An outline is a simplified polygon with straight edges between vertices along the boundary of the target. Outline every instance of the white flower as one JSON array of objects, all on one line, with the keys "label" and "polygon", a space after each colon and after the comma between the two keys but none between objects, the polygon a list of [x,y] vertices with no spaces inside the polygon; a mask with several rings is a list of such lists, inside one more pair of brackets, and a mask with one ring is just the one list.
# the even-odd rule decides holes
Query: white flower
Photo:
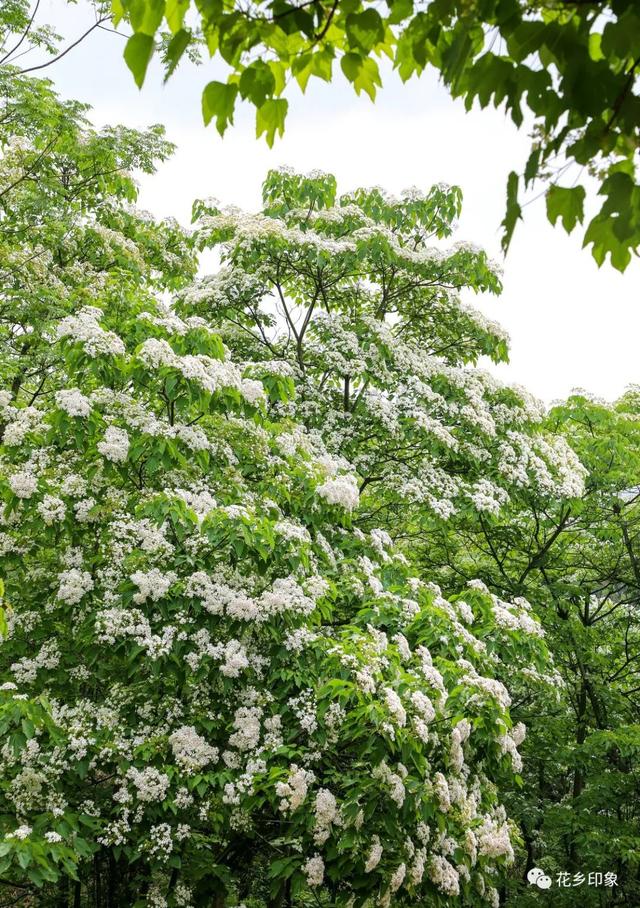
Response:
[{"label": "white flower", "polygon": [[426,849],[419,849],[415,854],[413,861],[409,870],[409,878],[411,883],[415,886],[419,885],[422,881],[425,869],[426,857]]},{"label": "white flower", "polygon": [[385,696],[386,704],[389,711],[397,724],[402,727],[406,725],[406,713],[401,700],[397,693],[392,688],[383,688],[383,692]]},{"label": "white flower", "polygon": [[71,605],[76,604],[81,601],[84,595],[94,588],[94,582],[89,572],[83,571],[75,568],[59,573],[58,578],[60,584],[57,596],[57,598]]},{"label": "white flower", "polygon": [[330,504],[337,505],[350,512],[358,506],[359,500],[359,490],[355,476],[351,475],[342,475],[335,478],[328,479],[316,488],[316,493]]},{"label": "white flower", "polygon": [[62,842],[62,836],[58,833],[54,831],[47,831],[44,835],[45,840],[52,844]]},{"label": "white flower", "polygon": [[324,879],[324,860],[317,854],[307,860],[303,866],[302,869],[306,876],[308,885],[313,888],[320,886]]},{"label": "white flower", "polygon": [[148,572],[138,571],[131,575],[131,581],[138,587],[139,592],[133,595],[133,601],[138,604],[143,603],[149,598],[156,601],[164,597],[170,588],[177,581],[177,575],[173,572],[162,573],[158,568],[154,568]]},{"label": "white flower", "polygon": [[12,475],[9,479],[9,485],[11,489],[18,498],[27,499],[33,495],[37,488],[37,479],[31,472],[21,471]]},{"label": "white flower", "polygon": [[260,381],[245,379],[241,383],[240,388],[240,392],[245,399],[251,404],[255,404],[260,401],[265,399],[265,393],[263,385]]},{"label": "white flower", "polygon": [[[395,803],[398,808],[402,808],[406,795],[406,790],[400,768],[402,764],[398,764],[398,768],[400,772],[393,773],[384,761],[373,769],[373,777],[381,780],[387,785],[390,799]],[[406,769],[403,774],[406,775]]]},{"label": "white flower", "polygon": [[276,795],[281,798],[279,809],[284,813],[293,812],[304,803],[308,792],[308,788],[313,782],[315,778],[313,772],[299,767],[295,764],[292,764],[289,771],[289,775],[286,782],[279,781],[276,785]]},{"label": "white flower", "polygon": [[492,858],[505,857],[508,864],[514,860],[514,851],[511,843],[509,826],[505,823],[499,824],[489,817],[485,817],[483,824],[476,833],[478,844],[478,853]]},{"label": "white flower", "polygon": [[104,440],[97,444],[98,451],[107,459],[116,463],[123,462],[127,459],[129,447],[129,438],[126,430],[113,426],[109,426],[106,430]]},{"label": "white flower", "polygon": [[451,798],[448,784],[446,779],[442,773],[437,772],[434,777],[433,787],[440,806],[440,810],[445,813],[451,808]]},{"label": "white flower", "polygon": [[444,893],[448,895],[454,896],[458,895],[460,890],[459,883],[459,874],[451,864],[442,855],[432,855],[428,869],[429,876],[433,883]]},{"label": "white flower", "polygon": [[66,515],[66,507],[64,502],[59,498],[49,495],[45,495],[42,501],[38,504],[37,509],[46,525],[51,525],[64,519]]},{"label": "white flower", "polygon": [[99,354],[120,355],[125,354],[125,347],[121,339],[115,334],[102,328],[98,321],[104,314],[99,308],[87,306],[82,308],[76,315],[69,316],[61,320],[56,327],[57,338],[70,338],[83,344],[85,352],[92,358]]},{"label": "white flower", "polygon": [[91,402],[78,388],[62,390],[55,393],[55,398],[56,404],[69,415],[73,417],[87,417],[91,412]]},{"label": "white flower", "polygon": [[365,864],[365,872],[368,873],[375,869],[378,865],[381,859],[383,852],[383,847],[378,836],[374,836],[372,842]]},{"label": "white flower", "polygon": [[143,802],[162,802],[166,796],[170,783],[168,776],[153,767],[147,767],[140,771],[135,767],[130,767],[127,772],[127,778],[135,787],[138,799]]},{"label": "white flower", "polygon": [[420,691],[413,691],[411,695],[411,701],[413,706],[420,717],[427,724],[435,718],[436,712],[434,707],[430,699],[425,694]]},{"label": "white flower", "polygon": [[395,892],[399,889],[403,882],[405,878],[406,874],[406,865],[402,862],[397,868],[394,873],[389,884],[391,892]]},{"label": "white flower", "polygon": [[195,730],[194,726],[182,726],[172,733],[168,739],[177,763],[188,771],[199,769],[218,759],[218,750],[206,742]]},{"label": "white flower", "polygon": [[321,845],[325,843],[330,836],[331,826],[335,823],[339,826],[339,819],[336,799],[328,789],[322,788],[317,793],[315,801],[315,819],[314,840],[317,845]]},{"label": "white flower", "polygon": [[6,834],[6,838],[16,838],[20,840],[23,840],[29,836],[32,832],[32,828],[27,825],[20,825],[14,832]]},{"label": "white flower", "polygon": [[223,652],[224,660],[220,667],[221,673],[227,677],[238,677],[250,664],[246,649],[238,640],[232,639],[225,644]]},{"label": "white flower", "polygon": [[261,726],[260,722],[261,714],[260,708],[254,706],[248,707],[244,707],[237,708],[234,718],[234,728],[237,730],[230,736],[229,745],[243,751],[252,750],[257,746],[260,736]]}]

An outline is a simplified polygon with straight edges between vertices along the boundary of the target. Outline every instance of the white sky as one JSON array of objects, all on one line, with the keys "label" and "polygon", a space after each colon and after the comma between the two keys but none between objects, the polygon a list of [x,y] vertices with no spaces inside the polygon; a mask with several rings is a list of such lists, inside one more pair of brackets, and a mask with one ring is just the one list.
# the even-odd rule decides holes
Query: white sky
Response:
[{"label": "white sky", "polygon": [[[341,76],[331,85],[311,83],[304,98],[296,86],[291,89],[285,135],[270,151],[263,140],[255,140],[253,110],[243,106],[223,140],[212,126],[205,129],[200,114],[200,92],[208,80],[221,77],[221,71],[210,62],[200,68],[182,67],[163,88],[158,70],[151,69],[142,92],[138,91],[121,58],[124,39],[104,31],[93,33],[85,42],[43,73],[54,81],[61,95],[91,103],[93,122],[143,127],[159,122],[165,124],[168,137],[179,147],[175,156],[152,177],[143,179],[140,204],[159,216],[171,215],[188,224],[192,199],[209,196],[253,210],[260,207],[260,186],[267,169],[284,163],[302,171],[321,169],[336,174],[340,191],[377,183],[394,193],[412,185],[425,189],[438,180],[462,186],[465,205],[456,238],[476,242],[501,262],[498,227],[504,212],[506,177],[510,169],[522,169],[529,142],[502,114],[492,110],[465,112],[463,103],[452,101],[433,76],[403,84],[390,72],[374,106],[365,95],[358,98]],[[504,290],[501,297],[473,297],[472,302],[506,327],[511,337],[511,363],[493,369],[505,381],[521,383],[547,402],[567,395],[576,386],[613,400],[629,383],[640,382],[640,260],[634,260],[623,276],[606,264],[599,270],[587,250],[582,250],[578,231],[571,237],[546,222],[543,199],[528,205],[504,264]],[[92,22],[89,6],[82,0],[78,8],[68,7],[63,0],[44,0],[37,21],[51,23],[70,42]],[[19,61],[25,66],[41,62],[37,51]]]}]

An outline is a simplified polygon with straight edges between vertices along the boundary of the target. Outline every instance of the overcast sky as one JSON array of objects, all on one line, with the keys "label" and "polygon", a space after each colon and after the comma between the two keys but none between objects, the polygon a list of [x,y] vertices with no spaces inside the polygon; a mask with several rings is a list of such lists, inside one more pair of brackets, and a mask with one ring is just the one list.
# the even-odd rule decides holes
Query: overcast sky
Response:
[{"label": "overcast sky", "polygon": [[[214,128],[202,126],[199,97],[205,82],[222,74],[211,64],[198,68],[181,68],[164,88],[158,72],[151,69],[144,90],[138,91],[122,61],[123,37],[95,31],[85,42],[43,73],[53,80],[63,96],[88,102],[93,108],[92,120],[98,125],[121,123],[139,128],[161,122],[179,150],[153,177],[142,179],[140,204],[159,216],[171,215],[188,224],[192,199],[211,195],[250,210],[259,208],[261,182],[268,169],[283,163],[304,171],[320,169],[335,173],[341,191],[375,183],[395,193],[412,184],[425,189],[438,180],[463,187],[464,209],[457,237],[483,246],[504,266],[504,293],[498,298],[480,295],[471,301],[506,327],[511,337],[511,362],[494,370],[506,381],[522,383],[548,403],[580,386],[611,400],[630,383],[640,382],[640,261],[636,259],[622,276],[607,265],[598,269],[577,233],[571,237],[546,222],[543,199],[529,204],[504,262],[499,249],[499,224],[503,215],[507,172],[523,167],[529,140],[494,110],[466,112],[462,103],[452,101],[433,76],[403,84],[391,73],[374,106],[365,95],[358,98],[340,76],[333,85],[311,84],[304,97],[295,86],[290,92],[286,134],[270,151],[262,139],[256,142],[252,110],[240,110],[234,127],[221,140]],[[79,36],[93,20],[85,0],[75,9],[61,0],[44,0],[37,20],[51,23],[69,42]],[[40,62],[37,50],[21,61],[24,66]]]}]

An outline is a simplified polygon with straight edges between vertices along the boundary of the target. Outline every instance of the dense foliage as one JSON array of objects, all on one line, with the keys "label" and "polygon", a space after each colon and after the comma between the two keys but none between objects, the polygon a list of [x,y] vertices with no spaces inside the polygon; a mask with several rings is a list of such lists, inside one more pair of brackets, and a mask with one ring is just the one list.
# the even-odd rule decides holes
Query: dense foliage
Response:
[{"label": "dense foliage", "polygon": [[[446,589],[480,576],[500,598],[529,597],[542,620],[562,679],[553,696],[531,684],[518,687],[513,714],[529,726],[525,788],[507,797],[523,833],[523,848],[505,894],[515,904],[535,904],[542,895],[523,880],[534,863],[569,879],[569,887],[553,893],[559,903],[602,902],[602,889],[585,890],[588,871],[617,873],[617,888],[605,897],[631,905],[638,896],[637,761],[637,449],[636,394],[630,392],[615,408],[578,396],[546,417],[523,392],[503,388],[465,363],[483,355],[503,356],[504,335],[458,299],[462,287],[499,289],[496,275],[480,250],[427,246],[448,234],[459,203],[457,190],[439,186],[425,196],[413,191],[395,200],[375,190],[337,197],[330,176],[271,173],[265,185],[265,213],[255,216],[218,211],[212,202],[195,204],[199,243],[221,243],[223,269],[179,294],[179,309],[214,312],[226,342],[254,362],[285,360],[302,388],[295,402],[296,418],[321,429],[329,447],[356,463],[361,482],[360,526],[382,521],[426,576],[435,577]],[[585,872],[585,889],[572,887],[573,873]]]},{"label": "dense foliage", "polygon": [[33,405],[13,406],[4,399],[2,560],[10,635],[2,650],[8,678],[3,687],[3,752],[4,875],[38,884],[74,873],[73,864],[94,853],[96,863],[116,863],[108,882],[123,905],[136,896],[176,903],[188,889],[190,904],[207,904],[212,891],[246,894],[256,867],[266,860],[274,887],[290,879],[294,897],[302,885],[331,887],[333,904],[379,895],[384,901],[404,884],[409,901],[440,892],[491,901],[492,866],[512,856],[509,833],[494,787],[517,760],[505,686],[484,674],[514,657],[544,667],[540,633],[521,603],[510,607],[473,588],[452,605],[410,573],[385,532],[352,530],[349,514],[358,499],[352,476],[292,423],[274,424],[263,416],[264,388],[226,360],[219,339],[198,319],[186,323],[153,310],[118,319],[119,335],[99,308],[85,307],[57,323],[53,340],[62,364]]},{"label": "dense foliage", "polygon": [[540,180],[546,187],[547,216],[554,224],[559,218],[568,232],[585,219],[585,172],[598,180],[602,205],[588,223],[583,237],[599,264],[609,257],[613,266],[623,271],[640,245],[640,189],[636,173],[640,103],[637,87],[640,62],[640,12],[637,4],[619,0],[584,2],[580,0],[483,0],[432,0],[428,3],[394,0],[381,4],[350,0],[318,0],[297,3],[286,0],[260,0],[249,5],[229,0],[111,0],[116,23],[125,18],[135,31],[125,48],[125,59],[140,86],[154,51],[159,48],[168,77],[184,55],[201,52],[222,61],[228,70],[227,81],[209,81],[201,97],[205,123],[213,119],[222,134],[233,119],[235,106],[241,98],[256,106],[256,131],[270,143],[283,132],[288,105],[285,93],[294,79],[303,91],[312,77],[330,81],[339,70],[356,91],[374,97],[383,80],[379,63],[386,56],[404,81],[433,66],[453,96],[463,98],[468,109],[475,103],[504,107],[517,128],[533,120],[531,153],[520,177],[515,170],[509,175],[503,243],[507,248],[517,221],[522,215],[519,181],[530,187]]},{"label": "dense foliage", "polygon": [[212,313],[231,349],[254,363],[254,371],[282,369],[294,375],[300,393],[286,409],[308,427],[321,431],[329,450],[346,458],[357,469],[365,510],[391,527],[411,513],[420,524],[461,511],[497,513],[510,496],[531,487],[548,496],[568,497],[581,491],[582,466],[563,438],[540,431],[541,406],[524,391],[503,386],[489,374],[467,366],[484,354],[499,362],[508,355],[505,332],[460,299],[461,290],[499,291],[499,276],[483,251],[460,242],[449,248],[438,240],[450,237],[461,202],[460,189],[439,185],[426,194],[413,189],[398,200],[375,188],[337,196],[334,178],[323,174],[301,176],[282,170],[270,174],[264,185],[265,212],[253,215],[217,210],[213,202],[196,202],[197,244],[221,247],[223,268],[177,294],[180,312]]},{"label": "dense foliage", "polygon": [[[546,868],[555,872],[609,868],[618,875],[619,901],[626,905],[639,901],[638,870],[640,863],[640,830],[638,762],[640,751],[640,647],[638,615],[639,590],[638,485],[640,447],[638,393],[632,388],[613,407],[580,393],[553,408],[547,420],[549,427],[566,435],[589,471],[582,496],[571,502],[542,502],[534,495],[497,520],[460,521],[454,533],[424,536],[420,559],[426,571],[437,574],[441,582],[479,575],[501,596],[527,596],[540,616],[563,683],[557,703],[530,697],[519,714],[528,724],[525,797],[518,795],[511,808],[518,814],[526,845],[528,865],[547,858]],[[575,895],[569,890],[556,893],[557,904],[574,904]],[[530,893],[515,891],[516,904],[537,904]],[[598,891],[587,892],[587,904],[600,905]]]}]

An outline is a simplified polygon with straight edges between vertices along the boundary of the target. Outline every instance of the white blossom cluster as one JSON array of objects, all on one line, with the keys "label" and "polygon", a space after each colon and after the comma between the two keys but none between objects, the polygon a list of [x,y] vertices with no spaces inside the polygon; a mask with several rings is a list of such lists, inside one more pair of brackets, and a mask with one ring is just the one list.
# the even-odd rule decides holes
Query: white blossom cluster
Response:
[{"label": "white blossom cluster", "polygon": [[59,322],[56,329],[56,338],[61,339],[67,338],[74,342],[81,343],[86,353],[91,357],[95,357],[99,355],[123,355],[125,351],[124,342],[113,332],[102,328],[100,321],[103,315],[102,310],[96,307],[87,306],[83,308],[75,315],[68,316]]}]

